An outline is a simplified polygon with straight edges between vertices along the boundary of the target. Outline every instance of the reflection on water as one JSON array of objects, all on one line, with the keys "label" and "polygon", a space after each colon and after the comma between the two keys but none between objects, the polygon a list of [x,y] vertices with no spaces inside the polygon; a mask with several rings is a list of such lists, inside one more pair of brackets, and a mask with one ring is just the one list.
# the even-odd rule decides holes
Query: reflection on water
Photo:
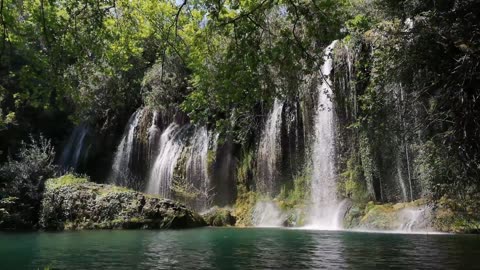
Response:
[{"label": "reflection on water", "polygon": [[372,233],[270,229],[207,228],[182,231],[105,231],[50,233],[16,233],[10,234],[0,233],[0,251],[1,269],[41,269],[46,266],[55,269],[353,269],[383,269],[387,268],[404,269],[480,269],[478,262],[480,255],[480,237],[464,235],[420,235],[398,234],[376,234]]}]

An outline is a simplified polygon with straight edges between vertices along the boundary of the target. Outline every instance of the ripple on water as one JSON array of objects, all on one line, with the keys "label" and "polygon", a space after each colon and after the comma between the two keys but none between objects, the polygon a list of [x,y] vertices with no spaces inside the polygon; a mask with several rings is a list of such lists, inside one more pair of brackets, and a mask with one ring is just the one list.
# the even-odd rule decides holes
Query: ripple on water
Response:
[{"label": "ripple on water", "polygon": [[205,228],[201,229],[178,231],[106,231],[47,233],[0,233],[0,258],[2,262],[1,269],[41,269],[46,266],[57,269],[353,269],[383,269],[387,268],[406,269],[479,269],[478,259],[480,255],[480,236],[466,235],[394,234],[341,231],[324,231],[291,229],[223,228]]}]

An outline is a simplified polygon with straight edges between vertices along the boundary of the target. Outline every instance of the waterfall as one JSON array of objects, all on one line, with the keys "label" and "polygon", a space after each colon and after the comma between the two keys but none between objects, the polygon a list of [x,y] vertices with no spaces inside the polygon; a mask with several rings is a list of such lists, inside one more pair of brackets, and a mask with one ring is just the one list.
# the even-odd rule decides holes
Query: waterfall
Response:
[{"label": "waterfall", "polygon": [[420,206],[422,207],[408,208],[402,209],[397,217],[400,224],[399,231],[408,232],[413,232],[417,230],[424,230],[428,229],[426,223],[429,217],[429,208],[426,206]]},{"label": "waterfall", "polygon": [[181,126],[172,122],[162,134],[160,138],[159,149],[159,153],[156,158],[150,174],[146,192],[152,194],[158,194],[164,197],[171,197],[171,186],[173,179],[174,170],[177,164],[177,162],[183,150],[184,144],[181,140],[181,137],[188,126]]},{"label": "waterfall", "polygon": [[62,169],[66,170],[71,169],[76,170],[80,164],[80,158],[87,155],[88,150],[85,150],[85,140],[89,131],[88,127],[84,123],[74,128],[71,134],[65,147],[64,148],[60,157],[59,164]]},{"label": "waterfall", "polygon": [[159,126],[158,127],[159,118],[159,114],[156,110],[155,112],[154,110],[152,118],[151,125],[148,130],[148,159],[149,161],[153,161],[155,157],[156,157],[158,153],[158,149],[157,145],[161,134],[161,130]]},{"label": "waterfall", "polygon": [[144,109],[138,109],[130,118],[120,143],[115,154],[111,173],[109,178],[111,182],[120,185],[125,185],[129,182],[132,175],[130,170],[130,166],[132,162],[133,155],[134,145],[136,141],[136,131],[139,125],[142,116],[144,112]]},{"label": "waterfall", "polygon": [[278,206],[272,201],[258,201],[255,205],[252,214],[252,224],[256,227],[279,227],[283,226],[284,222],[285,222],[286,218],[282,213]]},{"label": "waterfall", "polygon": [[281,117],[284,103],[277,99],[275,99],[273,108],[268,117],[260,139],[258,153],[257,152],[258,180],[259,190],[272,196],[275,191],[275,180],[277,173],[277,163],[281,151],[280,146]]},{"label": "waterfall", "polygon": [[315,136],[313,144],[312,156],[313,168],[311,186],[311,203],[310,216],[308,222],[308,226],[320,229],[340,229],[342,224],[338,224],[336,217],[341,206],[336,195],[337,191],[334,158],[335,154],[334,137],[334,116],[332,98],[332,82],[330,76],[333,69],[333,58],[332,54],[336,42],[334,42],[326,48],[324,56],[324,63],[321,69],[322,82],[319,86],[318,105],[315,117]]},{"label": "waterfall", "polygon": [[398,183],[401,189],[402,196],[403,202],[407,202],[408,200],[407,190],[406,187],[405,182],[403,177],[402,164],[401,158],[400,154],[397,154],[397,160],[395,166],[396,164],[397,171],[397,175]]},{"label": "waterfall", "polygon": [[203,210],[208,209],[209,205],[210,191],[210,181],[207,168],[208,164],[209,137],[206,127],[197,127],[191,141],[191,146],[187,163],[186,172],[187,170],[187,181],[193,184],[199,193],[199,198],[197,198],[197,208]]}]

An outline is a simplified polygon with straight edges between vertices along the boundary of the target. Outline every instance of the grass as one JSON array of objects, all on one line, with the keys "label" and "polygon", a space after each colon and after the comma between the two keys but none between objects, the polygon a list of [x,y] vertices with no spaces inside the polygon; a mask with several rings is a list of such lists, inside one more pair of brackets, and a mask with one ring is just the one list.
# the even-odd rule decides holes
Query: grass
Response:
[{"label": "grass", "polygon": [[72,174],[66,174],[66,175],[56,178],[50,179],[46,181],[45,185],[47,189],[55,189],[64,186],[81,184],[90,182],[89,181],[89,179],[85,177],[78,177]]}]

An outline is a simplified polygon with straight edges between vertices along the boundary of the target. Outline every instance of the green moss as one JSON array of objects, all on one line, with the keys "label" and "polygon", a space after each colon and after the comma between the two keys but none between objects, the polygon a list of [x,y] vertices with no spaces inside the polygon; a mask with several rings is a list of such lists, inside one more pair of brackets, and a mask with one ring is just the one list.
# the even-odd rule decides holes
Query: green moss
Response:
[{"label": "green moss", "polygon": [[72,174],[66,174],[66,175],[56,178],[50,179],[46,181],[45,185],[47,189],[55,189],[64,186],[81,184],[90,182],[89,181],[89,179],[85,177],[79,177]]},{"label": "green moss", "polygon": [[243,152],[242,157],[236,171],[237,177],[237,198],[235,204],[234,216],[236,217],[237,221],[236,226],[251,226],[252,222],[252,212],[254,207],[257,200],[258,195],[256,192],[252,191],[248,184],[252,180],[251,177],[253,174],[254,162],[254,155],[252,150],[247,150]]},{"label": "green moss", "polygon": [[254,154],[252,150],[248,150],[243,152],[242,158],[237,168],[237,178],[238,183],[242,185],[247,186],[250,179],[250,175],[253,174],[253,168]]},{"label": "green moss", "polygon": [[214,164],[216,160],[216,151],[212,150],[209,149],[207,153],[207,167],[208,175],[212,175],[212,172]]},{"label": "green moss", "polygon": [[411,202],[391,204],[393,203],[381,204],[377,204],[372,201],[362,205],[360,204],[354,204],[347,213],[344,220],[344,224],[346,228],[354,228],[358,227],[379,230],[393,230],[398,229],[401,224],[398,216],[401,214],[401,210],[411,208],[417,208],[426,205],[428,201],[422,199]]},{"label": "green moss", "polygon": [[237,220],[236,225],[239,226],[252,226],[252,212],[255,206],[257,199],[257,193],[252,191],[246,191],[246,189],[239,189],[238,192],[237,199],[235,203],[235,207],[234,214]]},{"label": "green moss", "polygon": [[455,198],[445,195],[436,202],[436,209],[434,215],[434,222],[433,224],[435,228],[440,231],[463,233],[480,233],[480,203],[479,199],[475,197]]},{"label": "green moss", "polygon": [[388,204],[376,205],[367,204],[366,213],[361,219],[360,222],[361,226],[374,229],[387,230],[395,229],[397,226],[395,225],[396,221],[396,215],[397,211],[394,208],[392,204]]},{"label": "green moss", "polygon": [[338,184],[338,192],[344,196],[344,197],[352,199],[353,203],[362,205],[368,201],[370,197],[364,179],[364,173],[362,167],[360,163],[360,158],[354,153],[347,161],[347,166],[345,171],[340,174],[340,181]]},{"label": "green moss", "polygon": [[102,195],[107,195],[113,193],[114,193],[133,192],[135,192],[134,191],[125,187],[112,185],[108,185],[101,189],[100,190],[99,194]]},{"label": "green moss", "polygon": [[236,221],[237,220],[233,217],[230,209],[222,208],[214,208],[203,215],[203,217],[209,226],[231,226],[235,225]]},{"label": "green moss", "polygon": [[283,186],[279,195],[277,198],[280,207],[284,210],[290,210],[298,208],[304,208],[305,204],[309,199],[310,195],[310,183],[311,175],[310,170],[305,170],[307,171],[295,177],[293,181],[293,188],[289,188],[288,186]]}]

